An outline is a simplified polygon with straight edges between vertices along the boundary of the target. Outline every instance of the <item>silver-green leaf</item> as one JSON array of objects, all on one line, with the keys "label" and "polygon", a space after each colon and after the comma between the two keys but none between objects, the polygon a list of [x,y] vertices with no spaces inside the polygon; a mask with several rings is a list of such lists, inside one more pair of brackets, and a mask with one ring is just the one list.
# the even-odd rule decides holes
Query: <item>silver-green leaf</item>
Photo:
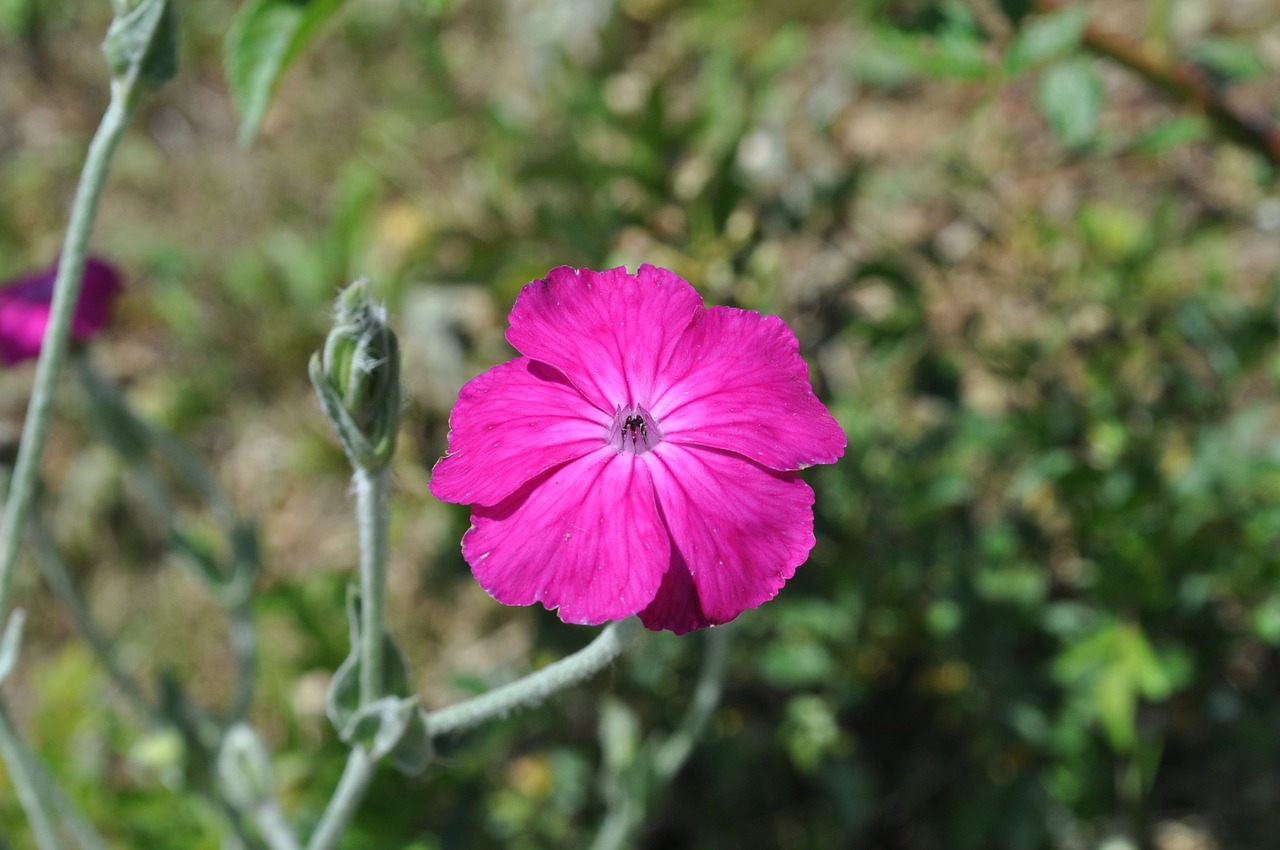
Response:
[{"label": "silver-green leaf", "polygon": [[109,28],[103,44],[103,50],[114,78],[123,79],[135,74],[151,88],[157,88],[173,78],[177,69],[177,44],[176,17],[173,0],[143,0],[126,13],[115,18]]}]

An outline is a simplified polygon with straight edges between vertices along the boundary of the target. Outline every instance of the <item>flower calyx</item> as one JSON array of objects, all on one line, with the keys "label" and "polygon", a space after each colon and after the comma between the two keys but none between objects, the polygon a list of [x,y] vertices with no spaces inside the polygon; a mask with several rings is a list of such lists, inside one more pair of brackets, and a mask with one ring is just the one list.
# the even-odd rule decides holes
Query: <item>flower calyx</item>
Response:
[{"label": "flower calyx", "polygon": [[378,471],[388,464],[394,451],[401,413],[400,356],[397,337],[387,324],[385,308],[372,300],[367,280],[362,278],[345,289],[337,298],[334,325],[327,338],[322,352],[312,355],[309,371],[323,408],[353,466],[369,471]]}]

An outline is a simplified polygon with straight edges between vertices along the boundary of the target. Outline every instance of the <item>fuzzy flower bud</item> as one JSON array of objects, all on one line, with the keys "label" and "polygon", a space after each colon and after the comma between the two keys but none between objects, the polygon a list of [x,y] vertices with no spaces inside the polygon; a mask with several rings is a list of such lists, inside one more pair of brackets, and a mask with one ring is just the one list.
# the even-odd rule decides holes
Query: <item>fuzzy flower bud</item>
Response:
[{"label": "fuzzy flower bud", "polygon": [[370,299],[368,282],[361,278],[341,293],[336,301],[334,326],[327,337],[323,351],[312,356],[310,374],[324,410],[353,465],[369,471],[386,467],[394,451],[401,410],[400,364],[397,338],[386,322],[385,308]]}]

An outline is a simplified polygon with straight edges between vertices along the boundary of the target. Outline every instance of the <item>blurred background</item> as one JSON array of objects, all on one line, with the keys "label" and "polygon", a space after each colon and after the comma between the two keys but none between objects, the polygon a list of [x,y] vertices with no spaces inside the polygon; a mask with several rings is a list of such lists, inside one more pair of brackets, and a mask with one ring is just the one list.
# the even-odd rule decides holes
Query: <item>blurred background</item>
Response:
[{"label": "blurred background", "polygon": [[[457,550],[467,510],[434,502],[425,489],[458,385],[511,354],[501,336],[515,292],[554,265],[663,264],[715,302],[780,314],[797,331],[816,388],[850,435],[844,461],[804,473],[817,492],[817,548],[780,597],[732,625],[724,698],[685,770],[652,800],[636,848],[1017,848],[1199,850],[1275,847],[1280,839],[1280,345],[1280,207],[1275,157],[1257,143],[1280,122],[1280,8],[1271,0],[1110,0],[1031,17],[1027,2],[896,0],[357,0],[347,3],[285,76],[254,144],[241,148],[221,56],[237,3],[191,0],[180,4],[180,76],[146,102],[119,152],[92,244],[128,277],[117,320],[92,354],[141,412],[186,440],[263,531],[264,570],[253,606],[263,655],[253,716],[273,749],[284,803],[295,820],[314,824],[346,757],[323,715],[323,689],[348,649],[342,602],[356,559],[347,463],[319,412],[305,371],[340,285],[367,274],[402,335],[408,403],[394,474],[390,619],[425,704],[433,708],[505,681],[587,643],[592,633],[541,611],[499,607],[476,586]],[[690,700],[707,637],[650,635],[611,672],[539,709],[446,742],[422,778],[382,772],[344,848],[587,848],[602,822],[600,708],[641,734],[673,728]],[[165,674],[214,708],[230,699],[224,613],[174,560],[119,457],[94,437],[92,409],[69,382],[46,463],[45,514],[82,590],[117,643],[123,665],[150,683]],[[19,600],[31,613],[22,664],[5,690],[29,737],[88,816],[120,848],[219,848],[220,823],[176,734],[131,715],[30,564],[19,572]],[[0,278],[50,264],[57,255],[83,151],[107,101],[108,77],[98,46],[111,18],[107,2],[0,0]],[[1243,142],[1107,52],[1117,36],[1158,68],[1183,65],[1261,134]],[[0,429],[12,452],[31,380],[30,366],[0,373]],[[11,787],[0,772],[0,847],[32,847]]]}]

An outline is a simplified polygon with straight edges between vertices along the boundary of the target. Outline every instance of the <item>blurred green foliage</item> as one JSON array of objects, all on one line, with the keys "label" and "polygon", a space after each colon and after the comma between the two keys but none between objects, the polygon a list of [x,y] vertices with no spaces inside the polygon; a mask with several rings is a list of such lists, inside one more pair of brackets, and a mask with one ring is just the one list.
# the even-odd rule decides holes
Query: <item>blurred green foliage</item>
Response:
[{"label": "blurred green foliage", "polygon": [[[1029,4],[914,0],[770,2],[364,0],[346,4],[284,76],[253,147],[242,151],[221,68],[227,4],[183,3],[180,77],[150,105],[121,154],[96,244],[132,272],[133,295],[100,355],[150,415],[187,436],[264,523],[267,568],[254,612],[266,636],[258,709],[291,815],[314,824],[340,771],[344,750],[313,710],[306,683],[335,669],[347,652],[342,602],[351,563],[344,463],[313,408],[304,363],[323,338],[328,300],[341,284],[367,273],[403,320],[405,347],[430,336],[434,360],[405,358],[410,402],[396,465],[392,625],[429,703],[482,689],[583,644],[586,634],[541,611],[506,611],[478,596],[456,549],[466,513],[430,503],[423,482],[444,441],[448,410],[427,391],[501,359],[503,315],[519,286],[557,264],[659,263],[682,273],[712,301],[779,313],[797,329],[816,385],[850,435],[845,461],[806,473],[817,492],[814,556],[775,601],[740,618],[724,700],[692,761],[654,805],[637,847],[952,848],[1271,847],[1280,831],[1277,651],[1280,647],[1279,201],[1271,168],[1129,74],[1082,51],[1083,12],[1030,15]],[[581,692],[446,745],[422,779],[381,773],[347,848],[587,847],[602,817],[597,707],[605,697],[628,706],[641,736],[678,723],[691,690],[703,641],[660,634]],[[33,742],[90,817],[121,847],[217,847],[221,822],[172,735],[129,718],[33,580],[23,589],[34,622],[15,698]],[[0,1],[0,272],[48,263],[83,144],[104,101],[105,70],[92,55],[108,13],[85,3]],[[92,451],[73,422],[61,436],[50,503],[79,577],[138,670],[173,673],[216,703],[226,678],[218,621],[158,559],[154,533],[137,527],[127,476]],[[1201,66],[1277,121],[1280,15],[1271,4],[1129,2],[1089,6],[1112,27]],[[0,845],[30,847],[15,799],[0,777]]]}]

